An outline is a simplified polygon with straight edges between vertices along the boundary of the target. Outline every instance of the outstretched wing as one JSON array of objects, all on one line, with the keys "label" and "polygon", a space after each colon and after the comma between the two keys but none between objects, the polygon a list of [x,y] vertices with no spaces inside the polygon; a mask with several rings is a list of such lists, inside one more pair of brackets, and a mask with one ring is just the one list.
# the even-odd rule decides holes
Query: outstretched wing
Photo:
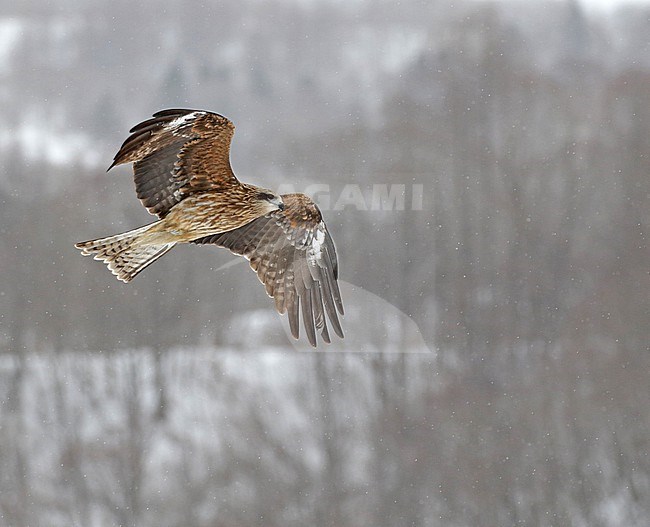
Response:
[{"label": "outstretched wing", "polygon": [[235,127],[231,121],[218,114],[204,111],[181,109],[167,109],[154,114],[152,118],[137,125],[130,130],[131,134],[122,145],[109,169],[120,164],[133,162],[137,196],[150,213],[163,218],[173,206],[196,191],[225,189],[239,183],[232,171],[229,159],[230,146]]},{"label": "outstretched wing", "polygon": [[294,338],[299,338],[299,312],[302,313],[303,324],[310,344],[316,347],[316,329],[320,332],[324,341],[330,343],[326,314],[337,336],[344,338],[338,315],[344,313],[338,282],[338,263],[333,241],[322,219],[321,213],[311,199],[302,194],[282,195],[285,208],[259,218],[240,228],[224,233],[195,240],[197,244],[216,244],[248,259],[251,267],[265,286],[267,294],[274,299],[279,314],[287,313],[291,332]]}]

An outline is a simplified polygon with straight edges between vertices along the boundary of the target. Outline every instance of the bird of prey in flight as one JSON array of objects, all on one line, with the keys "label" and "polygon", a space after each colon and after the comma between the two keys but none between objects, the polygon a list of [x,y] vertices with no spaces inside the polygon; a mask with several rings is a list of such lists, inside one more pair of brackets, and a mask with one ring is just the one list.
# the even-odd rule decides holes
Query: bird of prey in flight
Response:
[{"label": "bird of prey in flight", "polygon": [[343,335],[338,314],[344,315],[338,281],[338,263],[334,244],[317,206],[308,196],[299,193],[279,195],[270,190],[240,182],[233,173],[229,159],[230,146],[235,127],[230,120],[218,114],[206,111],[181,109],[168,109],[156,113],[149,119],[135,126],[117,153],[110,167],[132,162],[137,196],[150,213],[158,217],[158,221],[124,233],[75,244],[82,253],[104,262],[118,279],[128,283],[140,272],[179,243],[214,244],[246,258],[272,298],[279,313],[287,313],[291,332],[294,338],[299,338],[299,312],[310,344],[316,347],[316,331],[329,343],[328,318],[335,333],[342,339]]}]

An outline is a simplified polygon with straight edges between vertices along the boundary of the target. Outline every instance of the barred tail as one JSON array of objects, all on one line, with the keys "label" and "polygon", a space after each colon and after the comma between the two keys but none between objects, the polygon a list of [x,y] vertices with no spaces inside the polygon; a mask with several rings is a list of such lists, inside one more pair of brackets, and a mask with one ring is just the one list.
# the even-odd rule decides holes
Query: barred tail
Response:
[{"label": "barred tail", "polygon": [[129,282],[139,273],[175,246],[175,242],[156,244],[146,243],[144,235],[155,223],[143,227],[109,237],[77,243],[75,247],[81,250],[84,256],[94,255],[94,259],[105,262],[112,273],[124,282]]}]

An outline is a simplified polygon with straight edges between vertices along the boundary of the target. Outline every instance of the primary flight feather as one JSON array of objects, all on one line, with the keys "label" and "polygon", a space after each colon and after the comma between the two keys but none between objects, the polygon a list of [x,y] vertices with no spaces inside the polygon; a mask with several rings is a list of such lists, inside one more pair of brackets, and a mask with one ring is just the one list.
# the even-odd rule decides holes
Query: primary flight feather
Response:
[{"label": "primary flight feather", "polygon": [[83,254],[105,262],[118,279],[127,282],[179,243],[215,244],[247,259],[281,314],[287,312],[292,336],[298,339],[300,315],[310,344],[315,347],[317,330],[325,342],[330,342],[327,318],[335,333],[342,338],[343,334],[338,315],[344,313],[338,283],[338,264],[334,245],[317,205],[305,194],[278,195],[270,190],[239,182],[231,169],[229,155],[234,126],[230,120],[218,114],[200,110],[171,109],[161,111],[131,129],[129,136],[118,151],[109,169],[117,165],[132,162],[137,196],[150,213],[158,217],[158,221],[128,232],[76,244]]}]

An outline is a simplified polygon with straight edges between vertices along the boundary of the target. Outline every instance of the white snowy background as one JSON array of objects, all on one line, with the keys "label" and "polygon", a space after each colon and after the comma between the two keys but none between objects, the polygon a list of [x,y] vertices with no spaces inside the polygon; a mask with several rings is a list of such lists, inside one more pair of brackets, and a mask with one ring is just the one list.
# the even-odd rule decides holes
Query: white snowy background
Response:
[{"label": "white snowy background", "polygon": [[[646,526],[650,517],[650,253],[646,237],[650,220],[650,7],[647,2],[577,1],[435,1],[239,0],[230,2],[3,0],[0,11],[0,526],[364,527],[514,525],[565,526]],[[314,349],[293,340],[249,267],[218,248],[189,246],[176,249],[127,286],[117,281],[101,264],[80,257],[73,242],[126,230],[152,221],[135,197],[129,167],[104,172],[131,126],[165,107],[206,108],[229,116],[237,126],[231,160],[240,179],[269,187],[327,185],[320,198],[340,256],[346,339]],[[383,201],[373,210],[373,191],[403,188],[405,200]],[[422,188],[422,207],[411,207],[416,188]]]}]

